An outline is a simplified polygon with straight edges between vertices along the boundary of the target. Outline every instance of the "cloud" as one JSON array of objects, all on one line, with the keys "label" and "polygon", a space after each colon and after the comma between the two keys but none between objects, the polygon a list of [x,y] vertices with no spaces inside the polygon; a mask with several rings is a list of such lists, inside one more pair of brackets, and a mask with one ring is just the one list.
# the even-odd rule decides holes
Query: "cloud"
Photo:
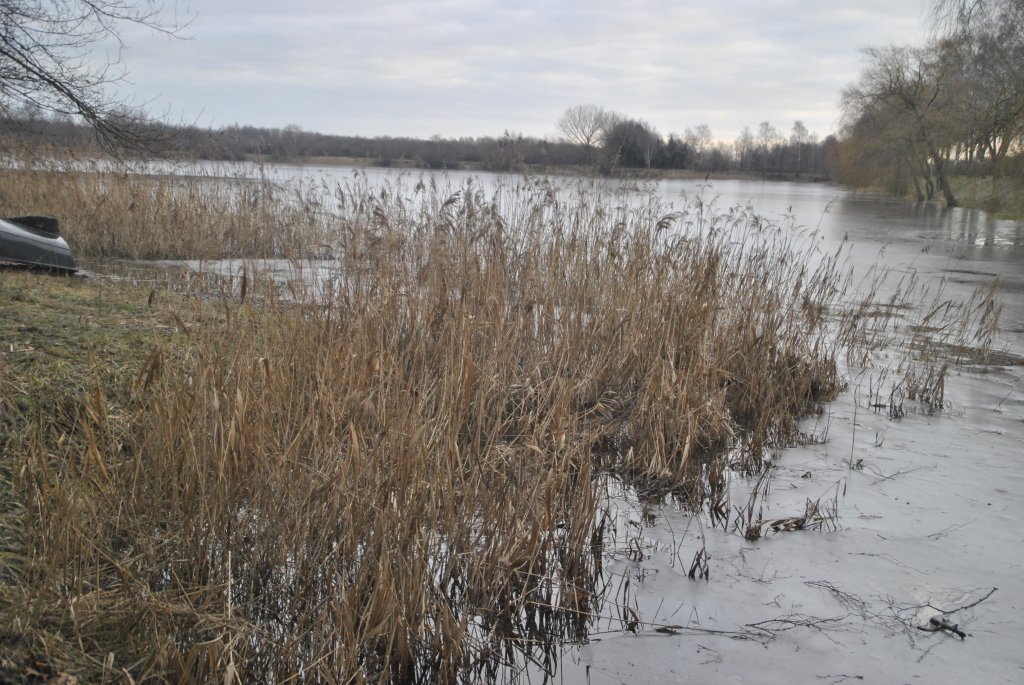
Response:
[{"label": "cloud", "polygon": [[189,41],[173,41],[130,31],[125,60],[138,96],[205,124],[248,123],[275,126],[296,122],[308,129],[364,135],[497,135],[507,128],[533,135],[553,134],[558,114],[572,104],[591,102],[644,119],[666,133],[707,122],[718,137],[734,137],[742,126],[768,120],[787,130],[797,115],[823,136],[835,127],[839,90],[857,77],[862,46],[919,41],[923,33],[919,0],[849,2],[778,0],[721,2],[574,0],[499,2],[381,0],[375,3],[298,0],[290,2],[211,0],[198,5]]}]

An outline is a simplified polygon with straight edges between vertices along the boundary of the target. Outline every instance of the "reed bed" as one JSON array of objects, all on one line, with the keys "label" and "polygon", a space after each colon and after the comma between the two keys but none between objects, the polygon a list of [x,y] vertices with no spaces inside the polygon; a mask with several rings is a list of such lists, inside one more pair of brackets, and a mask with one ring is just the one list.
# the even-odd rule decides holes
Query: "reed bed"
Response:
[{"label": "reed bed", "polygon": [[188,166],[185,170],[167,163],[120,165],[108,160],[80,159],[63,153],[23,160],[0,171],[0,205],[8,215],[41,214],[59,217],[63,233],[79,256],[127,259],[217,259],[237,257],[260,258],[303,258],[311,256],[325,240],[322,231],[325,223],[323,210],[303,197],[303,191],[287,187],[269,178],[262,167]]},{"label": "reed bed", "polygon": [[875,267],[863,280],[859,302],[841,310],[836,323],[837,334],[844,350],[847,368],[867,381],[866,405],[875,410],[884,409],[894,419],[902,418],[908,411],[937,412],[946,408],[945,379],[950,369],[965,365],[983,366],[992,363],[1004,363],[1008,360],[997,348],[1001,304],[998,300],[999,282],[977,289],[966,298],[950,296],[946,279],[931,283],[924,283],[915,271],[894,279],[892,273]]},{"label": "reed bed", "polygon": [[[0,408],[24,417],[3,445],[13,502],[8,511],[11,560],[2,573],[3,633],[95,682],[467,682],[512,680],[524,669],[554,670],[557,644],[583,641],[602,604],[603,480],[611,476],[648,488],[721,489],[722,472],[762,474],[772,448],[799,440],[798,420],[841,389],[837,361],[852,339],[866,340],[859,316],[836,321],[849,294],[841,254],[821,255],[807,234],[767,224],[749,210],[718,211],[697,201],[673,212],[658,203],[523,178],[488,192],[472,181],[451,189],[414,177],[371,188],[364,179],[253,193],[248,185],[212,191],[208,181],[49,171],[36,176],[37,195],[19,198],[18,211],[39,211],[46,196],[67,198],[69,238],[86,254],[146,256],[264,256],[328,250],[335,267],[283,283],[247,269],[219,299],[168,299],[179,333],[147,350],[128,376],[104,379],[96,369],[75,401],[34,413],[0,393]],[[0,362],[0,383],[13,384],[14,372]],[[126,210],[149,219],[132,225],[121,220]],[[67,190],[61,196],[43,180],[56,177]]]}]

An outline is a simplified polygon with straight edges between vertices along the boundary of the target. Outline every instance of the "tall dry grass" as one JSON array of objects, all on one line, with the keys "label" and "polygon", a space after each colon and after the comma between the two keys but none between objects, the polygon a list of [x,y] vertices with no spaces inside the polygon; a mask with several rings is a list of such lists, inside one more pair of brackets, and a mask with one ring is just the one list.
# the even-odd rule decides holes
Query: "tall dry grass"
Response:
[{"label": "tall dry grass", "polygon": [[977,288],[966,298],[951,296],[946,279],[928,283],[912,270],[897,277],[876,265],[864,278],[858,301],[838,311],[835,328],[847,366],[852,372],[867,376],[868,390],[866,403],[875,409],[886,409],[892,418],[902,418],[907,412],[904,400],[916,403],[913,408],[929,414],[946,408],[945,380],[949,370],[965,364],[982,365],[1006,360],[997,348],[1001,305],[998,300],[999,282]]},{"label": "tall dry grass", "polygon": [[[302,201],[241,186],[213,191],[205,180],[116,178],[76,171],[35,176],[38,199],[19,198],[19,211],[34,211],[64,183],[68,206],[83,205],[65,224],[86,253],[161,256],[289,254],[329,245],[337,269],[284,285],[248,272],[221,304],[197,301],[185,353],[158,346],[130,383],[85,393],[78,404],[35,418],[34,428],[9,442],[23,515],[19,555],[3,591],[5,632],[19,631],[32,648],[101,682],[447,682],[508,679],[522,667],[553,668],[552,645],[586,638],[587,620],[601,609],[601,479],[608,473],[653,486],[707,485],[724,468],[759,473],[770,447],[797,440],[797,421],[841,387],[836,361],[859,319],[837,334],[829,319],[843,306],[845,276],[840,255],[820,255],[803,234],[765,223],[749,210],[719,212],[696,201],[679,212],[598,192],[557,192],[549,183],[524,179],[489,193],[471,181],[448,191],[429,179],[403,179],[378,189],[361,182],[305,188]],[[124,212],[148,219],[125,224]]]},{"label": "tall dry grass", "polygon": [[82,159],[63,153],[20,160],[0,172],[0,209],[6,215],[41,214],[59,217],[62,231],[78,256],[132,259],[213,259],[237,257],[307,258],[324,240],[325,211],[313,203],[320,198],[306,198],[307,191],[289,188],[269,178],[262,167],[224,167],[195,165],[183,169],[170,165],[122,165],[104,159]]}]

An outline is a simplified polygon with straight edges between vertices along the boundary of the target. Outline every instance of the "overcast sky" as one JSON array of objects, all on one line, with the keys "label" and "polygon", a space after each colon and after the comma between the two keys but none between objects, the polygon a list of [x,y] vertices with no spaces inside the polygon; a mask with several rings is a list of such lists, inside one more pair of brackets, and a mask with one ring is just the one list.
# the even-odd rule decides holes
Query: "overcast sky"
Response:
[{"label": "overcast sky", "polygon": [[119,89],[155,114],[168,113],[172,119],[216,128],[237,123],[276,127],[296,124],[307,130],[369,136],[499,136],[506,130],[542,137],[557,137],[556,120],[569,105],[591,103],[645,120],[666,136],[706,122],[718,139],[733,139],[742,128],[767,120],[787,134],[797,118],[822,137],[837,129],[839,91],[858,77],[862,46],[915,43],[923,40],[927,0],[292,0],[179,0],[179,7],[191,15],[188,40],[171,40],[138,30],[127,30],[123,60],[131,79]]}]

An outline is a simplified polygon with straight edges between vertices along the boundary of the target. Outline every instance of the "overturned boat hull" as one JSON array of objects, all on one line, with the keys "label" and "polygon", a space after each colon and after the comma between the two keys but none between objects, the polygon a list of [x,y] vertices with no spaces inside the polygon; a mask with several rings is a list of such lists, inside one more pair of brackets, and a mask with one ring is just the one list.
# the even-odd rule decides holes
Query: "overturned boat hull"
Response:
[{"label": "overturned boat hull", "polygon": [[0,220],[0,261],[71,273],[78,271],[73,255],[66,241],[59,234],[57,219],[46,217],[17,217]]}]

